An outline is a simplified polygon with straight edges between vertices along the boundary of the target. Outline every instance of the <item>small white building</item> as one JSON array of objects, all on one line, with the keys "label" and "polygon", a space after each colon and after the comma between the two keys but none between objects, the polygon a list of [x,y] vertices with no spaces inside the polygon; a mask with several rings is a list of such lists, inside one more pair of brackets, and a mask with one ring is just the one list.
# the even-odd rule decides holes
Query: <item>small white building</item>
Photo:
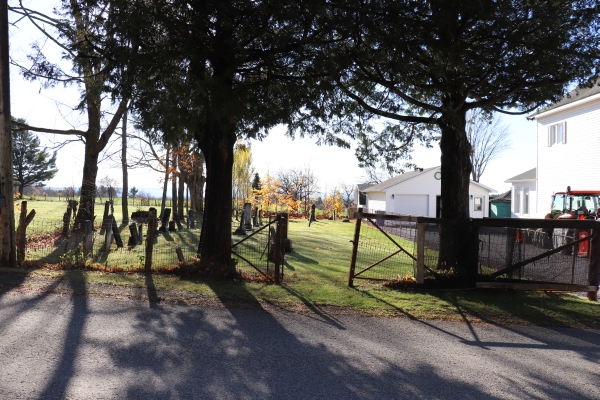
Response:
[{"label": "small white building", "polygon": [[537,121],[537,188],[535,202],[536,217],[542,218],[550,211],[551,203],[551,196],[556,192],[565,191],[568,185],[573,190],[600,190],[600,158],[598,154],[600,147],[600,87],[597,83],[591,88],[576,89],[567,95],[562,100],[543,109],[528,118]]},{"label": "small white building", "polygon": [[[434,167],[417,171],[409,172],[362,190],[366,195],[366,207],[370,212],[383,211],[390,213],[434,217],[440,217],[441,181],[441,167]],[[493,189],[471,180],[469,188],[469,209],[471,218],[481,218],[489,216],[489,196]]]},{"label": "small white building", "polygon": [[[505,181],[505,183],[511,183],[511,217],[515,218],[533,218],[537,216],[536,187],[536,167],[530,170],[515,176]],[[548,202],[549,207],[550,202]]]}]

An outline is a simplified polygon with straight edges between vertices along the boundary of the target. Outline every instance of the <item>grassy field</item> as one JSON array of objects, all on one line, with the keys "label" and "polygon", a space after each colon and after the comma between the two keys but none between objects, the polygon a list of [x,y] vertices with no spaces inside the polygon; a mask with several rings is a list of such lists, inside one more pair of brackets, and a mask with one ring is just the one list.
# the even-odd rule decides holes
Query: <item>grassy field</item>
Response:
[{"label": "grassy field", "polygon": [[[306,220],[289,220],[289,236],[293,242],[293,252],[286,254],[283,284],[279,285],[251,282],[230,282],[206,281],[178,276],[155,274],[150,281],[139,274],[72,271],[28,270],[11,270],[0,268],[3,275],[10,274],[22,277],[22,285],[36,285],[36,280],[64,281],[68,282],[83,281],[101,288],[124,288],[140,288],[148,291],[148,298],[156,300],[160,298],[184,302],[197,296],[228,304],[265,304],[301,312],[313,312],[326,315],[342,312],[357,312],[369,315],[388,316],[401,316],[422,320],[440,319],[445,320],[510,324],[530,324],[552,326],[570,326],[600,328],[600,304],[587,301],[571,294],[544,292],[459,290],[395,290],[376,282],[356,279],[354,288],[347,287],[354,224],[337,221],[320,220],[309,227]],[[29,208],[37,208],[38,202],[29,202]],[[150,292],[158,294],[150,297]]]}]

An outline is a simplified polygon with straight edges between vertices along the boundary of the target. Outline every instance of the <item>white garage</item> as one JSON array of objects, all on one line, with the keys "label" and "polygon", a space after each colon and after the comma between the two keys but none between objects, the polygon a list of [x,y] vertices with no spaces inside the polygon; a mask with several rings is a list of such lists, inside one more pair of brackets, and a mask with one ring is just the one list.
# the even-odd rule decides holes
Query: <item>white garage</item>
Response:
[{"label": "white garage", "polygon": [[[370,212],[382,211],[389,213],[420,216],[439,217],[443,206],[440,201],[441,187],[441,167],[435,167],[416,171],[408,172],[381,183],[369,187],[363,190],[366,196],[366,208]],[[479,183],[471,181],[469,188],[469,201],[470,217],[475,218],[489,217],[489,194],[495,190]]]}]

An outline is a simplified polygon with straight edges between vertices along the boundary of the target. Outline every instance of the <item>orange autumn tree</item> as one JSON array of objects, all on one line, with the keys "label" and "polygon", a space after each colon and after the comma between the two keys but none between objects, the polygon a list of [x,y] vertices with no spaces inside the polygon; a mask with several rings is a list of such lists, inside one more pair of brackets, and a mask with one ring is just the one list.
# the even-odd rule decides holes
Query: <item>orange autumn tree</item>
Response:
[{"label": "orange autumn tree", "polygon": [[277,205],[278,201],[279,181],[272,176],[267,172],[263,178],[259,180],[261,185],[262,207],[263,211],[268,212],[271,206],[272,205]]},{"label": "orange autumn tree", "polygon": [[323,201],[323,207],[329,214],[333,214],[335,212],[336,215],[340,215],[344,210],[344,206],[341,194],[339,190],[336,187],[333,191],[333,194],[329,194]]}]

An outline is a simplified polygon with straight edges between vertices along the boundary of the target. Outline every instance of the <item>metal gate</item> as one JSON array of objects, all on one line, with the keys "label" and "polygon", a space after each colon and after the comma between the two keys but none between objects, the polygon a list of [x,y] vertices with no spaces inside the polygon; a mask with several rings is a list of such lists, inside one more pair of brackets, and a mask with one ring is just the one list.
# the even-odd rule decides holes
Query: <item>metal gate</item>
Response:
[{"label": "metal gate", "polygon": [[283,278],[283,273],[284,257],[281,237],[282,231],[282,217],[278,214],[265,225],[244,236],[240,241],[232,244],[231,249],[232,257],[236,265],[236,269],[243,275],[251,278],[254,276],[262,280],[272,281],[279,284]]}]

